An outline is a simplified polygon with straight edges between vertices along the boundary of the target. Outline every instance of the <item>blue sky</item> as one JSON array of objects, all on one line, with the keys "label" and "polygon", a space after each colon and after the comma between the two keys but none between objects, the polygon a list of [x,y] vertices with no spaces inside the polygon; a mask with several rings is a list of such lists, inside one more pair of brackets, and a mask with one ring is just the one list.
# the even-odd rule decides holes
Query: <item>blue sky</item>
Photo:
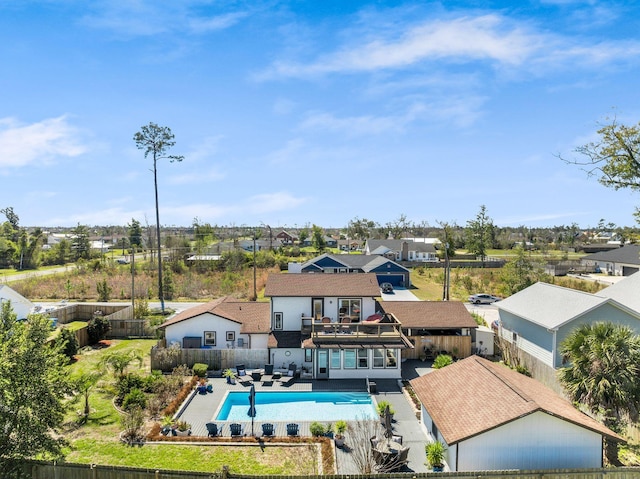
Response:
[{"label": "blue sky", "polygon": [[610,191],[576,167],[561,162],[556,155],[572,156],[574,148],[594,139],[599,124],[613,117],[630,126],[640,121],[640,6],[635,2],[569,0],[434,2],[370,1],[166,1],[0,0],[0,207],[13,206],[23,226],[125,225],[133,219],[154,224],[152,165],[131,139],[141,126],[153,122],[172,128],[177,143],[170,153],[185,155],[183,163],[159,162],[160,214],[163,225],[190,225],[194,218],[217,225],[344,226],[356,216],[384,224],[404,215],[415,223],[446,221],[465,225],[484,204],[497,226],[596,225],[601,218],[619,225],[634,225],[632,213],[640,197],[628,191]]}]

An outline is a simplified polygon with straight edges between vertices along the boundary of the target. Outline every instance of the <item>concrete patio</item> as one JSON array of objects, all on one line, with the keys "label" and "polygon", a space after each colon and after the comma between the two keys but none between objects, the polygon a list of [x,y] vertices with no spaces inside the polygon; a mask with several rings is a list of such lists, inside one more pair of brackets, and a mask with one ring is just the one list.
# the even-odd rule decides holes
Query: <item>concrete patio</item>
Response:
[{"label": "concrete patio", "polygon": [[[408,463],[400,472],[427,472],[424,446],[427,438],[416,417],[414,408],[402,392],[396,380],[376,379],[377,393],[372,395],[375,401],[387,400],[395,409],[393,428],[394,434],[403,435],[403,445],[410,447]],[[180,414],[180,419],[192,424],[192,436],[207,436],[206,422],[210,422],[223,400],[227,391],[249,391],[249,386],[238,383],[234,385],[228,384],[224,378],[213,378],[208,380],[214,392],[205,394],[195,394]],[[365,379],[349,380],[332,380],[318,381],[298,378],[292,384],[285,386],[276,381],[270,383],[261,381],[253,383],[257,391],[366,391]],[[337,474],[355,474],[359,472],[351,456],[350,449],[346,447],[342,449],[336,448]],[[262,422],[272,422],[275,427],[275,436],[286,437],[286,422],[278,422],[257,418],[254,422],[254,435],[262,435]],[[311,436],[309,428],[312,421],[298,421],[299,431],[300,436]],[[216,420],[217,425],[222,427],[222,436],[230,437],[229,422]],[[247,421],[242,422],[244,435],[251,436],[251,420],[247,417]],[[411,365],[406,365],[409,378],[418,372]],[[426,372],[421,368],[420,373]]]}]

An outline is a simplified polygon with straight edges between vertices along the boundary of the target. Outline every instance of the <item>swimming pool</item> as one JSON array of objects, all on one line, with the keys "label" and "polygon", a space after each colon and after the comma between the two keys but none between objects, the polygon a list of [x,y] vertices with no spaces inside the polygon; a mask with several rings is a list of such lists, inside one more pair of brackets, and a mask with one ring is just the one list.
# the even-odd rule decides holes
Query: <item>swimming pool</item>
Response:
[{"label": "swimming pool", "polygon": [[[297,392],[267,392],[261,391],[256,393],[256,419],[274,421],[319,421],[354,420],[377,416],[375,406],[369,394],[365,392],[330,392],[326,391],[318,392],[301,391]],[[248,392],[233,391],[228,393],[215,416],[215,420],[244,421],[248,420],[249,396]]]}]

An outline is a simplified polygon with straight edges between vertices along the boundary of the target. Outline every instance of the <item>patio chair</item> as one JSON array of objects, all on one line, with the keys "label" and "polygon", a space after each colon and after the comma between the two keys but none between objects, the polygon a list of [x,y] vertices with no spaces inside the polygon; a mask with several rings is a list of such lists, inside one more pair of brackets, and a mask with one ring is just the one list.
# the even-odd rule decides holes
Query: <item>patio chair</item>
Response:
[{"label": "patio chair", "polygon": [[289,386],[295,380],[297,372],[297,367],[295,363],[291,363],[289,366],[286,376],[281,378],[279,383],[283,386]]},{"label": "patio chair", "polygon": [[229,425],[230,429],[230,433],[231,437],[242,437],[243,435],[243,429],[241,424],[239,423],[233,423]]},{"label": "patio chair", "polygon": [[273,375],[274,367],[274,365],[272,364],[265,364],[264,369],[264,374],[267,375]]},{"label": "patio chair", "polygon": [[216,437],[220,436],[222,433],[222,429],[217,427],[219,426],[215,423],[210,422],[205,424],[208,432],[208,437]]},{"label": "patio chair", "polygon": [[263,422],[262,427],[263,436],[268,437],[273,437],[275,434],[274,429],[275,429],[273,424],[271,423],[264,423]]},{"label": "patio chair", "polygon": [[251,381],[249,381],[246,370],[246,368],[243,364],[241,365],[237,365],[236,368],[236,380],[242,384],[243,386],[247,386],[251,384]]},{"label": "patio chair", "polygon": [[262,372],[258,371],[254,371],[251,373],[251,377],[254,382],[260,382],[262,379]]},{"label": "patio chair", "polygon": [[288,423],[286,427],[288,436],[298,436],[299,434],[299,425],[295,423]]}]

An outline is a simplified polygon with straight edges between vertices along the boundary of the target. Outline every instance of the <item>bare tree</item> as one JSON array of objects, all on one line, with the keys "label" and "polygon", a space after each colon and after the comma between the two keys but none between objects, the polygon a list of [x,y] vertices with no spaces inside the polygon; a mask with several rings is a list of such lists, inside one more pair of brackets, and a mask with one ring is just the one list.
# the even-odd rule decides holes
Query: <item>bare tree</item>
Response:
[{"label": "bare tree", "polygon": [[371,439],[377,437],[381,437],[383,432],[382,427],[379,421],[366,418],[359,418],[355,421],[350,423],[346,434],[345,443],[349,446],[352,459],[360,474],[369,474],[377,472],[371,444]]},{"label": "bare tree", "polygon": [[133,138],[138,149],[144,150],[144,155],[146,159],[150,153],[153,159],[153,169],[155,193],[156,227],[158,255],[158,293],[162,312],[164,315],[164,298],[162,280],[162,263],[160,226],[157,175],[157,161],[161,159],[167,159],[171,162],[181,162],[184,158],[183,156],[173,155],[168,155],[167,151],[175,145],[174,136],[169,127],[162,127],[152,122],[142,127],[140,132],[136,133]]}]

